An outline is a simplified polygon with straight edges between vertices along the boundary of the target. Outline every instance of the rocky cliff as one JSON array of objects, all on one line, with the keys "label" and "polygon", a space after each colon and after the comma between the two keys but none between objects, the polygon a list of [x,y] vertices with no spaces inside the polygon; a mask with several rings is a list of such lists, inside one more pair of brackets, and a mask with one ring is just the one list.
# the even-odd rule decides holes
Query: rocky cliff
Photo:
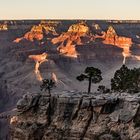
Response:
[{"label": "rocky cliff", "polygon": [[55,32],[55,27],[56,27],[58,23],[54,22],[50,22],[40,21],[42,22],[38,25],[34,25],[29,32],[25,33],[25,35],[23,37],[17,38],[13,41],[16,43],[20,43],[19,42],[24,39],[28,40],[32,42],[35,40],[38,40],[39,41],[43,39],[45,35],[51,34],[55,36],[56,34],[57,36],[56,30]]},{"label": "rocky cliff", "polygon": [[121,46],[126,45],[131,46],[132,42],[132,39],[127,37],[119,36],[117,34],[115,30],[112,26],[109,26],[107,31],[108,32],[104,33],[104,40],[105,38],[104,43],[109,44],[116,45],[117,46]]},{"label": "rocky cliff", "polygon": [[[86,44],[90,39],[88,35],[89,31],[89,27],[85,24],[87,23],[79,22],[81,23],[74,24],[70,26],[67,32],[61,34],[60,36],[53,39],[52,38],[52,43],[54,44],[58,44],[58,43],[60,44],[57,49],[61,54],[71,57],[73,57],[77,58],[78,53],[77,53],[76,49],[76,45]],[[85,41],[84,39],[85,37]]]},{"label": "rocky cliff", "polygon": [[126,93],[119,94],[117,93],[107,94],[101,95],[103,94],[96,93],[87,95],[87,93],[65,92],[61,93],[52,93],[51,97],[46,94],[29,94],[25,95],[22,99],[18,101],[17,106],[17,115],[11,119],[12,127],[11,136],[13,140],[17,139],[18,140],[140,140],[140,121],[139,117],[140,113],[140,99],[139,94],[135,95],[130,95]]},{"label": "rocky cliff", "polygon": [[118,47],[123,49],[123,50],[122,54],[124,58],[123,63],[124,65],[126,62],[126,58],[129,57],[133,57],[131,56],[131,52],[130,48],[133,43],[132,40],[132,38],[130,38],[122,36],[118,36],[115,30],[112,26],[109,26],[107,31],[106,32],[102,31],[101,33],[103,34],[102,36],[98,36],[95,38],[100,38],[104,39],[103,42],[105,44],[109,44],[114,45]]}]

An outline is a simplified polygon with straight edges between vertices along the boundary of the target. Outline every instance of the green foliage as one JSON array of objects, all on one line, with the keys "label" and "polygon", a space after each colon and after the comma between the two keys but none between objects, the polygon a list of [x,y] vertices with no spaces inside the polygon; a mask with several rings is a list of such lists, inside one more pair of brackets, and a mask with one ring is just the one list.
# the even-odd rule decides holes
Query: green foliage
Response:
[{"label": "green foliage", "polygon": [[84,72],[84,73],[78,76],[77,75],[77,80],[81,81],[88,80],[89,81],[88,92],[89,94],[91,90],[91,83],[95,83],[95,84],[100,82],[102,80],[101,71],[97,68],[91,67],[87,67]]},{"label": "green foliage", "polygon": [[140,69],[135,68],[133,69],[128,69],[124,64],[120,69],[115,72],[114,76],[115,77],[111,79],[111,88],[113,91],[124,92],[136,93],[140,91]]},{"label": "green foliage", "polygon": [[43,90],[48,91],[49,95],[52,89],[55,85],[55,82],[51,79],[45,79],[43,80],[42,81],[42,85],[40,86],[40,90],[43,91]]}]

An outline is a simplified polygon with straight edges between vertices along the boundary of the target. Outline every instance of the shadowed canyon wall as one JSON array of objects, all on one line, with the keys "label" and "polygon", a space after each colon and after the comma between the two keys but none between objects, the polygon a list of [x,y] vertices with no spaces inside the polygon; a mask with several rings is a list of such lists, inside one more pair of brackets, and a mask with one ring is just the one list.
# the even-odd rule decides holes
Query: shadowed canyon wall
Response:
[{"label": "shadowed canyon wall", "polygon": [[139,99],[138,95],[130,95],[124,93],[119,95],[115,94],[110,95],[110,94],[103,95],[99,94],[101,93],[88,95],[85,93],[63,92],[65,93],[53,93],[52,98],[45,94],[38,94],[34,95],[30,94],[24,96],[17,104],[18,116],[14,116],[11,120],[13,128],[11,132],[12,139],[29,140],[63,140],[67,139],[74,140],[85,140],[83,139],[90,140],[140,140],[140,128],[139,117],[140,110]]}]

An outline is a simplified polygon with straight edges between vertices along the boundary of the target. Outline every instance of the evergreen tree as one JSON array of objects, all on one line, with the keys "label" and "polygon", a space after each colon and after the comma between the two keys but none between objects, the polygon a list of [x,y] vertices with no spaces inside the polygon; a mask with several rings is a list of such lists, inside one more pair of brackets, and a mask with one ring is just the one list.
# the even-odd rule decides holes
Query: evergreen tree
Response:
[{"label": "evergreen tree", "polygon": [[99,85],[97,91],[99,91],[101,93],[110,93],[110,89],[105,87],[104,85]]},{"label": "evergreen tree", "polygon": [[84,73],[78,76],[77,75],[77,80],[81,81],[88,80],[89,83],[88,88],[88,93],[92,92],[91,91],[91,84],[94,83],[95,83],[95,84],[100,82],[102,80],[101,71],[97,68],[92,67],[88,67],[86,68]]},{"label": "evergreen tree", "polygon": [[40,87],[41,91],[46,90],[44,91],[48,91],[49,95],[51,95],[51,91],[54,86],[55,86],[55,82],[51,79],[45,79],[43,80],[42,81],[42,85]]},{"label": "evergreen tree", "polygon": [[120,69],[115,72],[114,76],[111,80],[111,88],[113,91],[124,92],[139,92],[140,90],[140,69],[135,68],[133,69],[128,69],[124,64]]}]

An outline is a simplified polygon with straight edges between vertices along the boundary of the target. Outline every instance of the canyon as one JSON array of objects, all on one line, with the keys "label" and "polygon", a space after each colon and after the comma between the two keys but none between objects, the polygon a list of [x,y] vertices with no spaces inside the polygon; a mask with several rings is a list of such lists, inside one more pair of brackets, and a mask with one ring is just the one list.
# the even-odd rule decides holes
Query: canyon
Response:
[{"label": "canyon", "polygon": [[[140,21],[120,21],[80,20],[31,20],[23,21],[25,20],[18,21],[14,20],[12,21],[8,21],[0,21],[0,139],[4,140],[9,138],[9,125],[11,119],[11,123],[18,119],[16,112],[17,112],[16,103],[21,99],[23,95],[30,94],[34,96],[40,93],[40,86],[42,79],[51,78],[56,82],[56,86],[53,90],[53,93],[61,94],[62,92],[65,96],[69,91],[69,95],[79,92],[81,93],[86,92],[87,86],[86,82],[79,83],[76,79],[76,76],[83,72],[83,70],[88,66],[98,67],[102,72],[103,79],[101,83],[110,89],[110,80],[114,74],[114,72],[124,64],[131,68],[135,67],[139,67],[140,63]],[[46,95],[38,95],[47,103],[52,99]],[[92,86],[92,92],[95,93],[99,84]],[[20,117],[28,124],[25,120],[24,112]],[[12,134],[18,137],[15,130]],[[90,114],[91,105],[87,110]],[[46,127],[46,134],[50,130]],[[66,102],[65,105],[69,107],[69,103]],[[114,133],[110,135],[109,137],[114,137]],[[75,95],[71,100],[76,100]],[[86,135],[86,133],[79,133],[81,135]],[[16,127],[11,130],[18,128],[15,123]],[[43,134],[44,139],[47,137]],[[30,117],[34,120],[34,116]],[[55,135],[59,135],[57,131]],[[79,102],[79,97],[76,102]],[[49,133],[54,137],[51,132]],[[74,113],[72,111],[68,113]],[[90,139],[89,135],[87,139]],[[89,99],[84,99],[85,101]],[[77,103],[74,106],[79,104]],[[59,108],[59,106],[55,105]],[[30,126],[32,126],[31,122]]]}]

